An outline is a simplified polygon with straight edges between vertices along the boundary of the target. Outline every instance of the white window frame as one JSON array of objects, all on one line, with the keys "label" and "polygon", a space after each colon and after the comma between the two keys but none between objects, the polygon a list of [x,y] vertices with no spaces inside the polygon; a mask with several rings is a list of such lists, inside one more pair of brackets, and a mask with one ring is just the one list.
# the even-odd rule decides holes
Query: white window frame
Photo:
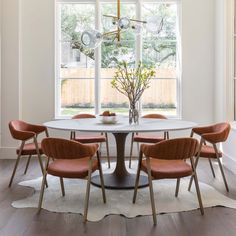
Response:
[{"label": "white window frame", "polygon": [[[73,4],[84,3],[95,3],[95,28],[100,31],[101,27],[101,3],[111,3],[117,0],[56,0],[56,4],[55,9],[56,13],[55,26],[56,24],[55,31],[55,82],[55,118],[68,118],[68,116],[64,116],[60,114],[61,104],[60,105],[61,97],[61,89],[60,66],[60,38],[61,34],[60,29],[60,18],[59,3],[69,3]],[[177,60],[177,77],[175,78],[176,82],[176,115],[172,116],[166,116],[169,118],[182,119],[182,88],[181,84],[182,72],[182,56],[181,39],[181,35],[182,31],[181,26],[182,19],[181,18],[181,0],[121,0],[121,2],[126,3],[136,3],[136,14],[137,18],[141,19],[141,5],[143,2],[148,3],[156,2],[167,3],[173,3],[173,2],[177,4],[177,26],[179,27],[177,30],[177,54],[176,52]],[[101,77],[100,73],[101,63],[101,48],[100,46],[95,49],[95,64],[94,68],[95,72],[94,84],[95,88],[95,114],[100,114],[101,106],[100,97],[101,85]],[[135,51],[136,57],[136,63],[140,60],[142,56],[142,38],[140,34],[136,39]],[[139,111],[142,112],[142,108],[140,104]],[[162,79],[170,79],[168,78],[159,78]]]}]

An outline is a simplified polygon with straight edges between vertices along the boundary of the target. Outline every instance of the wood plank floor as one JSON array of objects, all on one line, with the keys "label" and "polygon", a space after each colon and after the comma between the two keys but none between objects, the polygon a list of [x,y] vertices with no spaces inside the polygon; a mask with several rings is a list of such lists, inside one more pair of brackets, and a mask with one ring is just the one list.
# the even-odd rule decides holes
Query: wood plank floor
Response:
[{"label": "wood plank floor", "polygon": [[[158,222],[157,226],[153,226],[152,217],[138,217],[131,219],[116,215],[111,215],[98,222],[89,222],[83,225],[83,219],[81,215],[77,214],[54,213],[42,210],[39,216],[36,213],[36,209],[16,209],[11,206],[12,201],[23,198],[32,194],[34,190],[30,188],[17,185],[18,182],[40,176],[39,166],[36,160],[32,160],[27,175],[23,175],[26,159],[22,159],[12,187],[8,189],[8,183],[14,164],[14,160],[0,160],[0,235],[3,236],[46,236],[51,235],[56,236],[67,235],[71,236],[76,235],[91,235],[104,236],[108,235],[115,236],[142,236],[147,235],[170,236],[201,236],[205,235],[220,236],[236,236],[236,210],[220,207],[206,208],[204,217],[196,210],[187,212],[157,215]],[[230,189],[230,193],[226,193],[219,171],[218,165],[215,162],[214,166],[217,176],[213,180],[208,162],[201,160],[198,169],[198,174],[200,181],[207,183],[211,185],[224,194],[236,200],[236,176],[229,171],[226,171],[226,175]]]}]

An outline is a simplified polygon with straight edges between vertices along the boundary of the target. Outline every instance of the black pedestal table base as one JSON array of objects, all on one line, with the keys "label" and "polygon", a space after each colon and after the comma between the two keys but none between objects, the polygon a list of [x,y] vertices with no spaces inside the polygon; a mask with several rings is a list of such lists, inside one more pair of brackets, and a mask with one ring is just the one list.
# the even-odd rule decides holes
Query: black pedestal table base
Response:
[{"label": "black pedestal table base", "polygon": [[[130,174],[127,170],[125,164],[125,143],[128,133],[112,133],[115,137],[117,149],[117,160],[115,169],[113,173],[109,174],[104,174],[104,182],[105,188],[110,189],[134,189],[136,176],[135,174]],[[148,186],[148,178],[145,176],[140,175],[139,184],[139,188]],[[97,175],[92,177],[91,182],[93,185],[101,187],[100,181],[100,179],[99,175]]]}]

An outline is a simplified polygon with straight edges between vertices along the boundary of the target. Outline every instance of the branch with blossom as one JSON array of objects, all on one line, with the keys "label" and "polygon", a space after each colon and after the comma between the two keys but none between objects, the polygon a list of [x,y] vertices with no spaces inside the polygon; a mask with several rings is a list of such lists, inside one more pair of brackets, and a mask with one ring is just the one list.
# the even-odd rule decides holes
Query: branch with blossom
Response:
[{"label": "branch with blossom", "polygon": [[155,71],[152,67],[148,67],[139,62],[137,68],[128,68],[127,62],[124,61],[119,64],[114,76],[111,82],[112,87],[116,89],[121,93],[127,97],[128,97],[131,106],[135,106],[136,102],[138,102],[145,89],[149,88],[150,84],[150,80],[155,77]]}]

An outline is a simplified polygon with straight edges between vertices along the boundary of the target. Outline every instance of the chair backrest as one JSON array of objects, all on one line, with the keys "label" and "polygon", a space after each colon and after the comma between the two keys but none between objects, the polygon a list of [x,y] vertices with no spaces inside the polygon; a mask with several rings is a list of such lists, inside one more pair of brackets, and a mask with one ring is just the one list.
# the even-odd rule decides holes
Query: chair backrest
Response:
[{"label": "chair backrest", "polygon": [[163,115],[159,114],[148,114],[143,116],[142,117],[142,118],[146,118],[159,119],[167,119],[167,117]]},{"label": "chair backrest", "polygon": [[90,157],[94,156],[99,147],[98,144],[82,144],[78,142],[72,140],[68,140],[59,138],[47,138],[43,139],[41,144],[44,154],[48,156],[49,157],[56,159],[77,159],[86,157]]},{"label": "chair backrest", "polygon": [[204,135],[208,138],[212,139],[212,141],[217,142],[223,142],[227,140],[231,127],[229,123],[225,122],[221,122],[223,123],[218,123],[213,126],[213,131],[211,135],[210,136]]},{"label": "chair backrest", "polygon": [[78,114],[73,116],[72,119],[77,119],[92,118],[96,118],[96,116],[91,114],[81,113],[83,114]]},{"label": "chair backrest", "polygon": [[165,140],[153,145],[143,144],[141,145],[141,149],[145,156],[147,156],[153,158],[169,160],[172,160],[187,159],[192,157],[197,153],[199,144],[198,140],[193,138],[177,138],[175,139]]},{"label": "chair backrest", "polygon": [[14,120],[9,122],[9,129],[11,134],[14,139],[21,140],[25,140],[29,138],[34,136],[33,130],[32,132],[30,129],[30,124],[27,123],[23,121],[19,120]]}]

